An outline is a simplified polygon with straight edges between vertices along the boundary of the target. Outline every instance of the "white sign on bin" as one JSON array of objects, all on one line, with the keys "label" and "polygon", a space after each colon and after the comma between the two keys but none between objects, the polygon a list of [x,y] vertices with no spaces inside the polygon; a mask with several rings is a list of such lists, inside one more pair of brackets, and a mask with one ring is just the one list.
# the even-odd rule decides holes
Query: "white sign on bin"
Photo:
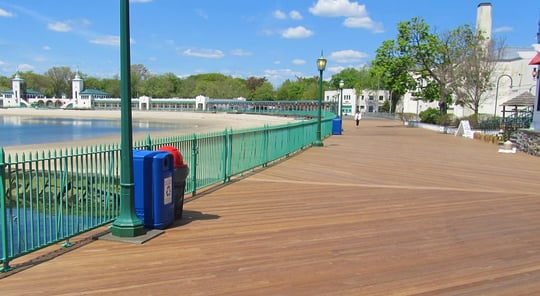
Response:
[{"label": "white sign on bin", "polygon": [[170,176],[164,179],[164,205],[170,204],[172,201],[172,189],[173,191],[172,184],[172,176]]}]

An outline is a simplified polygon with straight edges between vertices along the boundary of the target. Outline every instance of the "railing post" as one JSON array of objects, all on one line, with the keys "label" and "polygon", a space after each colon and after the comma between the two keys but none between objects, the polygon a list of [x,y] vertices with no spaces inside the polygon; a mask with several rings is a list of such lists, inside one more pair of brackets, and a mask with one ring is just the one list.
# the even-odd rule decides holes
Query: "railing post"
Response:
[{"label": "railing post", "polygon": [[196,196],[197,182],[197,178],[198,148],[198,144],[197,135],[193,133],[192,144],[192,164],[191,162],[190,167],[192,178],[192,196]]},{"label": "railing post", "polygon": [[229,149],[228,142],[228,131],[226,128],[223,132],[223,149],[222,160],[223,174],[222,178],[224,183],[225,183],[231,180],[230,179],[228,173],[228,153]]},{"label": "railing post", "polygon": [[146,142],[145,147],[146,145],[146,150],[152,150],[152,141],[149,133],[146,138]]},{"label": "railing post", "polygon": [[1,241],[2,251],[1,258],[2,262],[2,266],[0,272],[5,272],[10,270],[11,268],[9,265],[7,243],[7,226],[6,207],[5,200],[6,202],[5,191],[5,162],[4,149],[0,147],[0,211],[1,231],[0,229],[1,235],[0,239]]},{"label": "railing post", "polygon": [[266,124],[265,123],[263,130],[263,140],[264,154],[263,156],[264,158],[262,162],[262,167],[267,167],[268,163],[269,147],[268,149],[269,139],[269,126]]},{"label": "railing post", "polygon": [[230,179],[232,172],[232,163],[233,143],[233,132],[232,128],[228,131],[227,136],[227,144],[228,146],[226,160],[226,164],[225,171],[226,169],[227,180],[230,181]]}]

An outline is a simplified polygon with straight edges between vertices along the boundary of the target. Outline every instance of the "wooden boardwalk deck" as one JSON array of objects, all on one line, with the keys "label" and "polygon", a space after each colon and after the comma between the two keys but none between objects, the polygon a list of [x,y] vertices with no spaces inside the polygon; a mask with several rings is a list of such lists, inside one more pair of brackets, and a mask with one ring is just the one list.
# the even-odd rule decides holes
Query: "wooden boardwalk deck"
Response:
[{"label": "wooden boardwalk deck", "polygon": [[185,205],[185,218],[155,238],[143,244],[93,240],[75,249],[13,274],[0,280],[0,295],[410,295],[540,295],[540,159],[520,153],[508,154],[498,153],[496,145],[415,128],[404,127],[398,122],[378,120],[363,120],[360,128],[355,128],[352,121],[344,121],[344,135],[326,138],[324,147],[311,148],[284,161],[199,196]]}]

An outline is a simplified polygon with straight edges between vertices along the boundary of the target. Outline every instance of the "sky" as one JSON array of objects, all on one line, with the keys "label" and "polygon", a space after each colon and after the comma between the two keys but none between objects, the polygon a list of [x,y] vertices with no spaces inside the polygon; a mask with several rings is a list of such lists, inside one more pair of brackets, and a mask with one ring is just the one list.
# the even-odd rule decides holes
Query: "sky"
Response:
[{"label": "sky", "polygon": [[[266,0],[130,0],[130,50],[131,64],[142,64],[153,74],[173,73],[182,78],[192,75],[206,73],[218,73],[239,78],[266,77],[276,88],[287,79],[295,81],[297,77],[319,76],[315,61],[322,53],[328,61],[324,75],[326,79],[346,68],[360,68],[374,59],[376,50],[385,40],[396,39],[398,23],[416,17],[422,17],[434,31],[444,32],[466,24],[475,26],[478,3],[488,2],[492,3],[493,38],[503,38],[507,47],[533,47],[539,27],[540,4],[538,0],[505,0],[483,1],[457,0]],[[11,77],[17,71],[31,71],[42,74],[52,67],[67,67],[96,78],[112,78],[120,74],[120,1],[108,0],[14,0],[10,1],[0,0],[0,75]]]}]

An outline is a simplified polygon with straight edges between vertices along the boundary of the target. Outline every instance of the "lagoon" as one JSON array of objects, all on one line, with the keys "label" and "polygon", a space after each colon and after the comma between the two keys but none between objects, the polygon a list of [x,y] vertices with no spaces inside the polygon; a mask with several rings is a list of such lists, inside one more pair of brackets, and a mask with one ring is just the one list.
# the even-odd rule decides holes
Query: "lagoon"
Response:
[{"label": "lagoon", "polygon": [[[5,147],[22,145],[37,144],[72,141],[96,137],[120,134],[121,128],[121,124],[120,120],[99,119],[79,118],[81,119],[65,118],[57,118],[35,117],[12,115],[0,115],[0,147]],[[166,130],[178,127],[175,123],[153,122],[146,120],[134,120],[132,123],[133,132],[146,132]]]}]

